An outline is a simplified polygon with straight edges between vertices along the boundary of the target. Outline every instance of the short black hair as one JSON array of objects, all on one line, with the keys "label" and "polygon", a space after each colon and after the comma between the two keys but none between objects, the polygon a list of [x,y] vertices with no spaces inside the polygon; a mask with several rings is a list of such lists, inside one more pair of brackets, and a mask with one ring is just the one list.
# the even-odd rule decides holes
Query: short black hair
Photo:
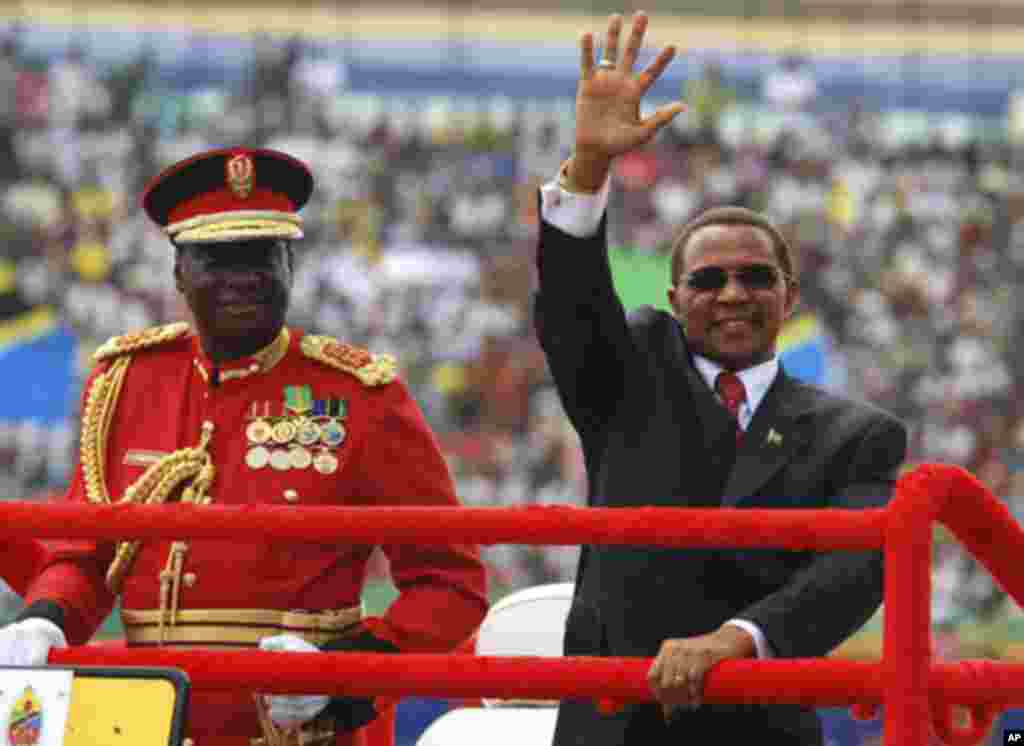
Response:
[{"label": "short black hair", "polygon": [[792,283],[796,283],[796,270],[793,257],[793,252],[788,241],[775,224],[763,214],[749,209],[737,206],[723,206],[709,209],[703,212],[682,227],[672,246],[671,253],[671,284],[675,286],[683,272],[685,250],[690,239],[694,233],[703,227],[721,225],[747,225],[764,230],[771,239],[774,251],[786,277]]}]

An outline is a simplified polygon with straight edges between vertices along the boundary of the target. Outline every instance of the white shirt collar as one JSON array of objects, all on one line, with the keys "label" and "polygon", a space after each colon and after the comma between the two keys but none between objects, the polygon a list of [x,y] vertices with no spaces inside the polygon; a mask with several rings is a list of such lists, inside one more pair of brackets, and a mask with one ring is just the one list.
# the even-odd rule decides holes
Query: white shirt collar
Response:
[{"label": "white shirt collar", "polygon": [[[779,358],[775,356],[768,361],[743,370],[737,371],[738,376],[744,385],[748,399],[740,410],[740,426],[745,430],[757,409],[779,372]],[[695,366],[703,379],[712,391],[715,391],[715,381],[719,373],[723,370],[722,366],[704,357],[694,354],[693,357]]]}]

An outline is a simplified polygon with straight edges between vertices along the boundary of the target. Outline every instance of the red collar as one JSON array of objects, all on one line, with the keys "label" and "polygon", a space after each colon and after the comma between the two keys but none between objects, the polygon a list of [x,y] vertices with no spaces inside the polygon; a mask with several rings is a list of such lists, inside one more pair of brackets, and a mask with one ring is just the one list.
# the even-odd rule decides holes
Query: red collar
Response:
[{"label": "red collar", "polygon": [[284,357],[290,344],[291,336],[288,327],[282,327],[281,331],[274,341],[252,355],[218,364],[213,363],[202,349],[199,336],[193,336],[193,362],[203,380],[209,383],[216,370],[220,384],[235,379],[241,379],[255,374],[267,372],[277,365]]}]

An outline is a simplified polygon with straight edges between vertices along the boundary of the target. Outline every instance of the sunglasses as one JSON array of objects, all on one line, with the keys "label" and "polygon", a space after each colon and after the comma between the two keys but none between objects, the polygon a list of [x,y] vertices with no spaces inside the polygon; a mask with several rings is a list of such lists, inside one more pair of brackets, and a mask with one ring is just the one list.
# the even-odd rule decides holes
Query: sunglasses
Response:
[{"label": "sunglasses", "polygon": [[764,264],[748,264],[731,271],[719,266],[708,266],[700,268],[686,275],[685,280],[688,287],[693,290],[703,292],[721,291],[726,285],[730,275],[734,276],[745,288],[752,291],[761,290],[769,290],[775,288],[780,279],[786,277],[783,273],[772,265]]}]

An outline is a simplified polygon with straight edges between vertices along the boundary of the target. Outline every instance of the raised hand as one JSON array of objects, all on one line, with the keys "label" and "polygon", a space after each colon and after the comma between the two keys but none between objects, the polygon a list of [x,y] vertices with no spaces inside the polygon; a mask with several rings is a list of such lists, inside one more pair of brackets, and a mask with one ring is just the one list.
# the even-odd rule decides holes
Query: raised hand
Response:
[{"label": "raised hand", "polygon": [[575,151],[570,173],[573,182],[583,189],[593,190],[601,186],[612,159],[651,140],[657,132],[686,107],[678,101],[662,107],[646,118],[640,117],[640,104],[643,96],[660,76],[675,55],[675,47],[664,47],[656,58],[640,73],[634,74],[633,70],[648,24],[648,16],[642,12],[634,15],[625,50],[619,55],[619,43],[623,22],[622,16],[617,14],[610,18],[606,34],[603,59],[595,65],[593,33],[586,33],[580,39],[581,75],[577,90]]}]

